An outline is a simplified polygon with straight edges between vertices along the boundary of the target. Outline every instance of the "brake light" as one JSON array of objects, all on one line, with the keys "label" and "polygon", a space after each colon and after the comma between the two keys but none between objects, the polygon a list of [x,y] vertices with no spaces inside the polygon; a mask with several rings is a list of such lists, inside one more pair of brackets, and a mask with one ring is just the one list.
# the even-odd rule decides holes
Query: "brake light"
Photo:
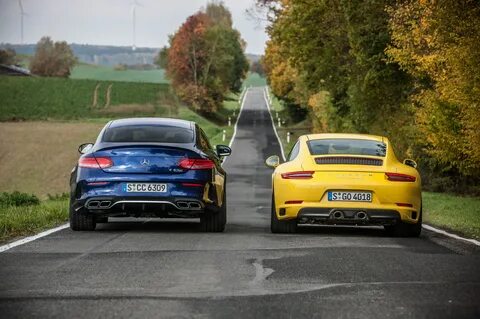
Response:
[{"label": "brake light", "polygon": [[182,186],[189,187],[203,187],[203,184],[199,183],[182,183]]},{"label": "brake light", "polygon": [[179,167],[187,170],[191,169],[192,170],[196,170],[211,169],[215,167],[215,163],[212,161],[208,159],[189,159],[187,158],[182,160],[178,163]]},{"label": "brake light", "polygon": [[388,172],[384,174],[386,175],[387,180],[391,181],[410,182],[414,182],[416,181],[416,177],[414,176],[398,173],[394,173]]},{"label": "brake light", "polygon": [[397,206],[402,207],[413,207],[413,205],[408,203],[396,203]]},{"label": "brake light", "polygon": [[304,202],[301,200],[289,200],[291,201],[286,201],[285,204],[300,204]]},{"label": "brake light", "polygon": [[313,177],[314,171],[299,171],[295,172],[290,172],[281,174],[282,178],[285,179],[309,179]]},{"label": "brake light", "polygon": [[90,157],[79,158],[79,167],[88,168],[93,168],[97,169],[102,168],[100,169],[108,168],[113,166],[113,161],[108,157],[96,157],[98,158]]}]

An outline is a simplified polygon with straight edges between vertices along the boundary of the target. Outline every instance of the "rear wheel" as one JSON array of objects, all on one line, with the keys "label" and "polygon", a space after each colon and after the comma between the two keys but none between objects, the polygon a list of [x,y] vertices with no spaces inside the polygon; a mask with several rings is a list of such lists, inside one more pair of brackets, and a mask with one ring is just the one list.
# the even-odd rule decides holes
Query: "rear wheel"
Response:
[{"label": "rear wheel", "polygon": [[95,217],[91,214],[86,214],[83,208],[77,211],[76,212],[70,204],[69,214],[70,228],[75,231],[91,231],[95,230],[96,226],[96,224]]},{"label": "rear wheel", "polygon": [[226,199],[226,190],[224,190],[222,205],[217,213],[212,211],[206,210],[204,214],[200,219],[200,223],[201,229],[205,232],[223,232],[225,228],[227,218],[226,213],[227,208]]},{"label": "rear wheel", "polygon": [[288,220],[284,221],[277,218],[275,204],[274,195],[272,192],[271,214],[271,232],[274,233],[295,233],[297,230],[297,221],[295,220]]},{"label": "rear wheel", "polygon": [[385,226],[385,229],[388,235],[392,236],[401,237],[419,237],[421,233],[422,225],[422,209],[421,209],[417,223],[413,224],[407,223],[401,221],[399,222],[395,225],[389,226]]}]

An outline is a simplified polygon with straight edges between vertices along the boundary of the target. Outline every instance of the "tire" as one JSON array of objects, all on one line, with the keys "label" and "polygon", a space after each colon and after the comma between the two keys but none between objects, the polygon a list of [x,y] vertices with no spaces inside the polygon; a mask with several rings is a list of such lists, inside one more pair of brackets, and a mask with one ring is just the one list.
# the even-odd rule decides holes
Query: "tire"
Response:
[{"label": "tire", "polygon": [[70,204],[69,214],[70,228],[74,231],[94,231],[96,227],[96,222],[94,216],[90,214],[85,213],[83,209],[80,210],[75,212],[72,206]]},{"label": "tire", "polygon": [[401,221],[395,225],[389,226],[385,226],[385,229],[388,235],[396,237],[419,237],[421,233],[422,227],[422,208],[421,208],[419,217],[417,223],[413,224],[402,222]]},{"label": "tire", "polygon": [[204,214],[200,219],[200,227],[202,231],[207,232],[224,232],[227,219],[226,188],[224,191],[222,205],[217,213],[212,211],[206,210]]},{"label": "tire", "polygon": [[95,219],[96,223],[108,223],[108,217],[103,216],[101,217],[96,217]]},{"label": "tire", "polygon": [[295,220],[291,220],[283,221],[278,219],[276,213],[274,195],[272,192],[271,214],[271,232],[274,233],[296,233],[297,229],[297,221]]}]

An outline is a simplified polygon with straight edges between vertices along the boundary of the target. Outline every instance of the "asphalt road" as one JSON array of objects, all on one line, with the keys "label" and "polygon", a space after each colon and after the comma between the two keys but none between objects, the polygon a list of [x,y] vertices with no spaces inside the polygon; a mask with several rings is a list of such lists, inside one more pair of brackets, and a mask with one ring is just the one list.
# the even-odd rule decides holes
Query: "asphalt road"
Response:
[{"label": "asphalt road", "polygon": [[269,232],[270,193],[271,171],[262,164],[266,156],[280,153],[261,89],[252,89],[248,92],[233,146],[233,155],[224,163],[228,174],[228,225],[224,234],[208,234],[199,232],[196,223],[146,220],[139,222],[118,221],[101,225],[96,232],[73,232],[67,229],[0,254],[0,318],[54,317],[89,318],[125,317],[129,318],[387,318],[480,318],[480,255],[478,249],[425,232],[421,238],[388,238],[381,228],[308,228],[297,234],[274,235]]}]

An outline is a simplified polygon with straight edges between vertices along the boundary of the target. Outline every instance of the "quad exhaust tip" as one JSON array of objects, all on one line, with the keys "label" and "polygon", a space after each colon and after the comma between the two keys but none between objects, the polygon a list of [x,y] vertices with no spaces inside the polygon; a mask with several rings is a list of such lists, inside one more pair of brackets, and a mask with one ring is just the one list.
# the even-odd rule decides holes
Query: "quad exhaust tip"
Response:
[{"label": "quad exhaust tip", "polygon": [[360,211],[356,213],[355,217],[358,219],[363,220],[367,219],[368,216],[367,216],[366,212],[362,211]]}]

